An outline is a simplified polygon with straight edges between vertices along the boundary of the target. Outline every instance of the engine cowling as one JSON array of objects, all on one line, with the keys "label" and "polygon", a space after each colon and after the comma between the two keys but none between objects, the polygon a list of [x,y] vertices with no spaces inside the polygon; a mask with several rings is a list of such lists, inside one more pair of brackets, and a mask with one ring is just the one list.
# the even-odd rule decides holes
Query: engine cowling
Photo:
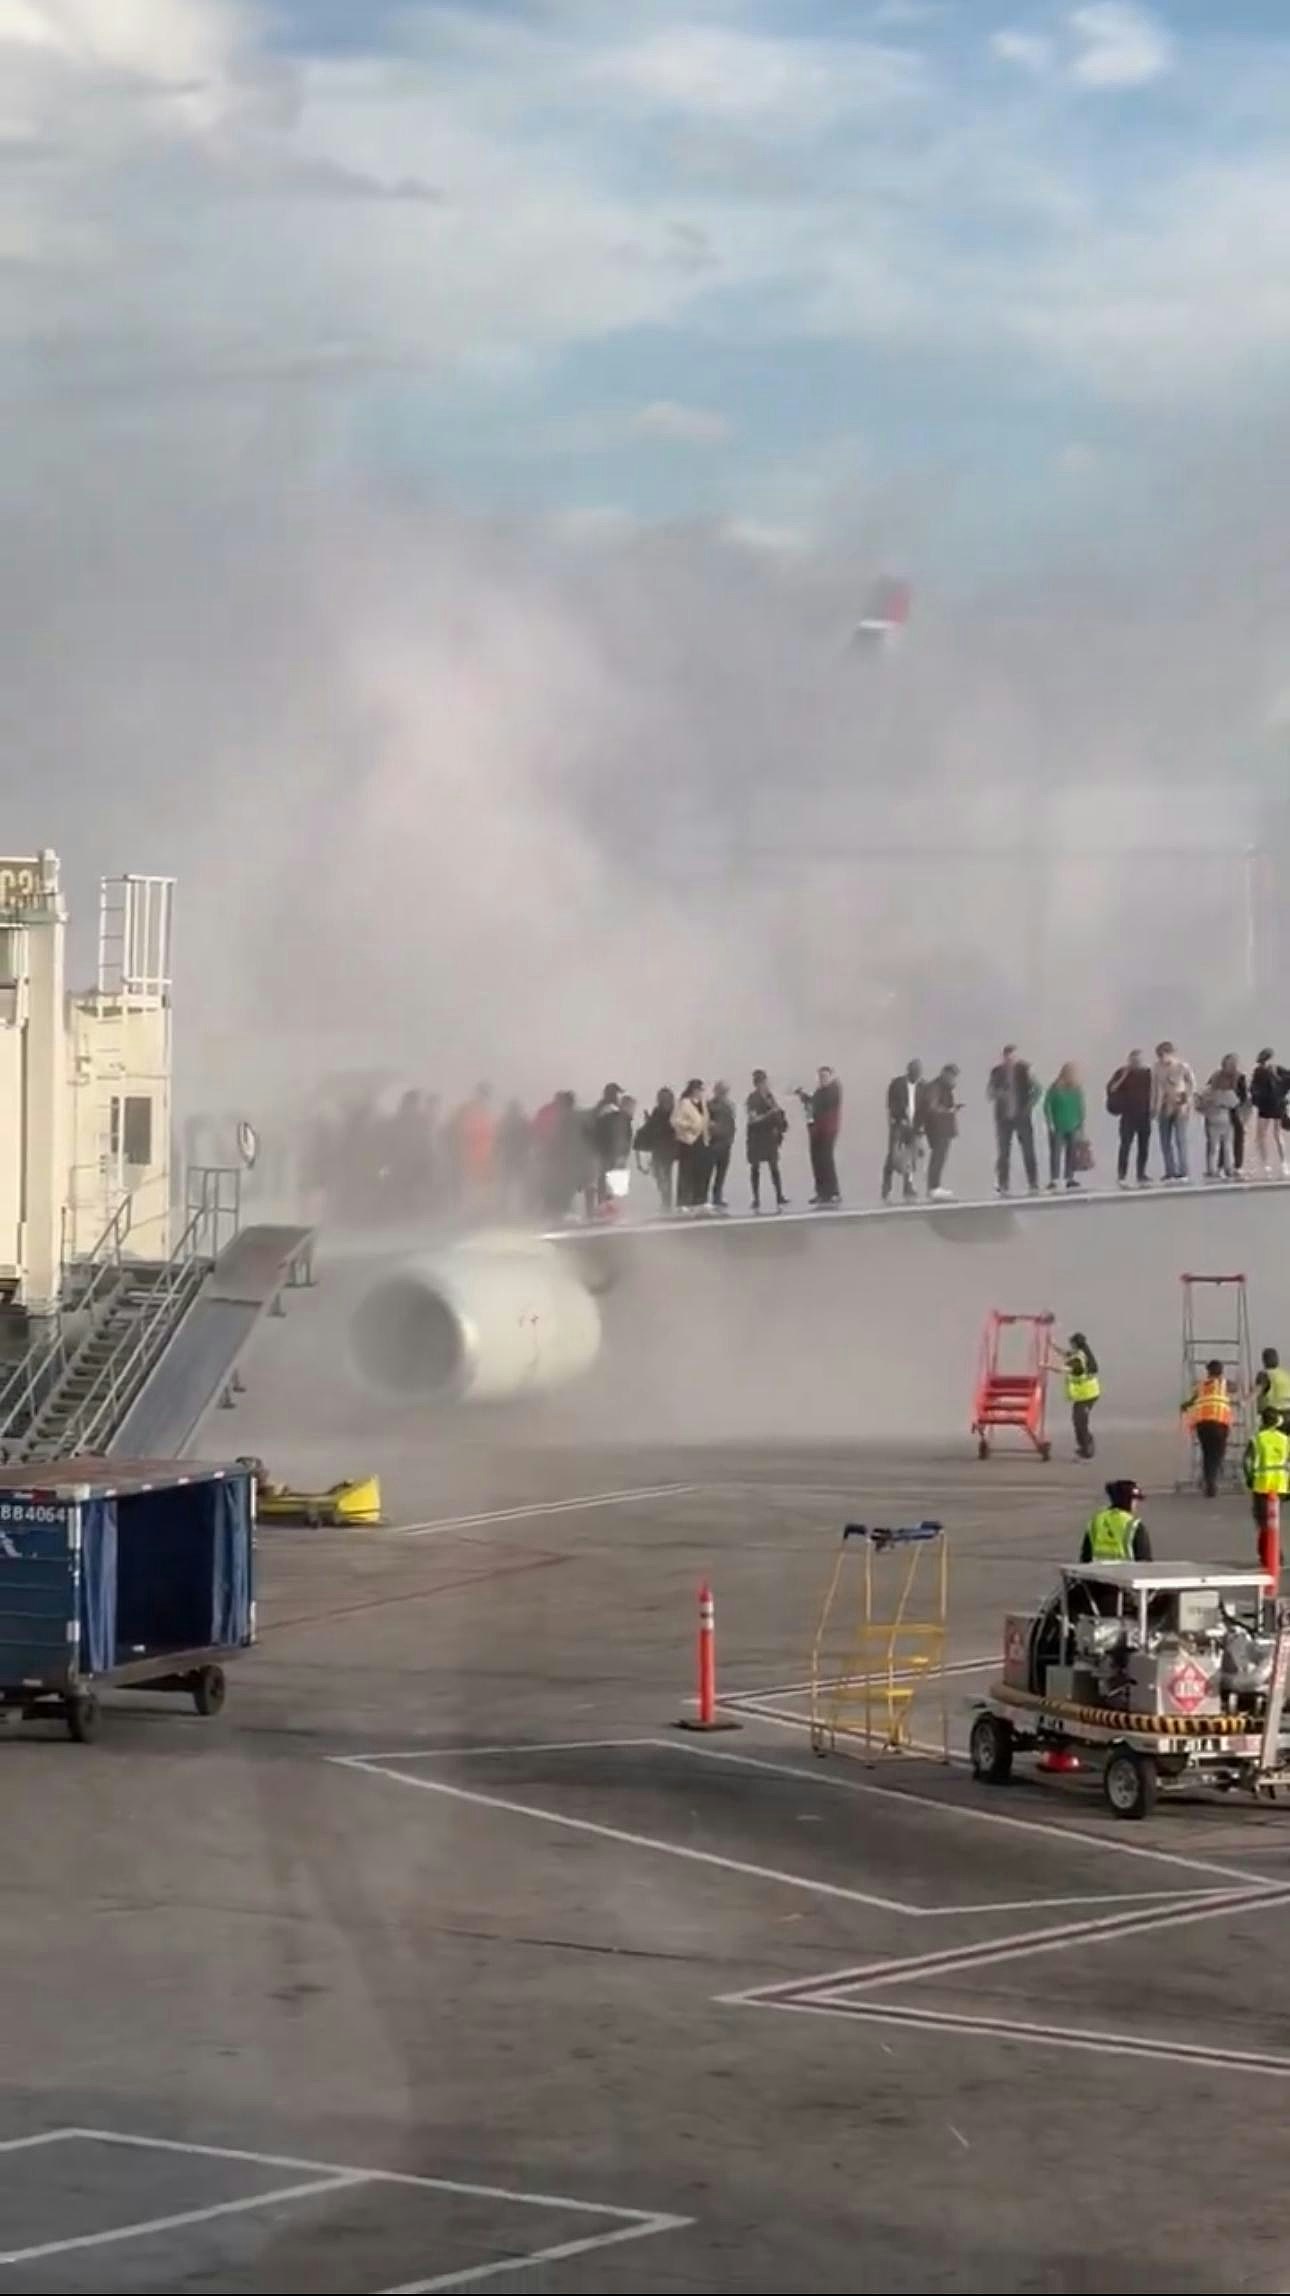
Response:
[{"label": "engine cowling", "polygon": [[551,1391],[583,1375],[595,1361],[601,1347],[601,1312],[568,1255],[537,1239],[507,1234],[472,1237],[436,1252],[413,1257],[377,1279],[359,1303],[350,1324],[350,1350],[360,1378],[374,1392],[390,1402],[487,1402]]}]

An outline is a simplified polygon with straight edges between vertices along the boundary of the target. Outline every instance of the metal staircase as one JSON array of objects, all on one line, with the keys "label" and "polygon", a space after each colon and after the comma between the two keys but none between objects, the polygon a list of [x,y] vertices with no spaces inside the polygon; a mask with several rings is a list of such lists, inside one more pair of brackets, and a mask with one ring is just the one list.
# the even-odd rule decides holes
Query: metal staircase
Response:
[{"label": "metal staircase", "polygon": [[72,1359],[106,1315],[125,1279],[124,1247],[130,1232],[132,1205],[128,1197],[118,1205],[88,1256],[67,1269],[59,1311],[50,1328],[42,1331],[0,1383],[0,1456],[17,1461],[24,1455],[23,1445],[36,1417],[70,1369]]},{"label": "metal staircase", "polygon": [[236,1233],[238,1210],[221,1195],[222,1174],[200,1173],[197,1200],[189,1199],[187,1223],[169,1260],[161,1263],[125,1259],[123,1249],[130,1225],[130,1199],[125,1199],[115,1212],[89,1261],[70,1268],[56,1329],[49,1339],[31,1349],[0,1390],[0,1451],[9,1462],[71,1457],[103,1451],[174,1338],[214,1265],[224,1226]]},{"label": "metal staircase", "polygon": [[73,1354],[66,1369],[32,1419],[17,1455],[26,1461],[98,1454],[106,1445],[143,1384],[169,1345],[207,1276],[212,1262],[191,1250],[159,1266],[138,1265],[118,1284],[103,1314]]}]

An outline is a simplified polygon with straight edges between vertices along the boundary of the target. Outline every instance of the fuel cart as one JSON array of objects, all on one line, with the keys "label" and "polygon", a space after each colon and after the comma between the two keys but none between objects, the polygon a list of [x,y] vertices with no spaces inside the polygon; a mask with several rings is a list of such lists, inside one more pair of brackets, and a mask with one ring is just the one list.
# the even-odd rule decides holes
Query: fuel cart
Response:
[{"label": "fuel cart", "polygon": [[75,1459],[0,1468],[0,1708],[30,1718],[61,1714],[73,1739],[88,1744],[99,1735],[103,1690],[129,1687],[190,1696],[201,1716],[217,1714],[225,1699],[224,1661],[254,1641],[254,1477],[248,1467]]},{"label": "fuel cart", "polygon": [[1284,1710],[1290,1654],[1290,1612],[1271,1601],[1263,1573],[1176,1562],[1125,1562],[1065,1566],[1056,1590],[1038,1610],[1005,1617],[1002,1675],[979,1704],[970,1737],[971,1764],[978,1781],[1006,1784],[1017,1756],[1034,1757],[1041,1774],[1092,1772],[1116,1817],[1139,1820],[1150,1814],[1160,1790],[1199,1784],[1273,1799],[1290,1784]]}]

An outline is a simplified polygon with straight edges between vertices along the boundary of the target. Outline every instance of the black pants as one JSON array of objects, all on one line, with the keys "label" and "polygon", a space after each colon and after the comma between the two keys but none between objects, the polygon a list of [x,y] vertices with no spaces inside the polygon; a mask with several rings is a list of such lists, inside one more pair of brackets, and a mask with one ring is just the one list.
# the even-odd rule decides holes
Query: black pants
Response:
[{"label": "black pants", "polygon": [[731,1145],[725,1144],[709,1150],[711,1173],[712,1203],[718,1207],[724,1207],[724,1188],[731,1158]]},{"label": "black pants", "polygon": [[1091,1459],[1095,1454],[1096,1447],[1091,1427],[1091,1415],[1095,1405],[1096,1399],[1090,1401],[1077,1401],[1072,1403],[1072,1424],[1078,1457]]},{"label": "black pants", "polygon": [[1233,1170],[1239,1173],[1243,1170],[1245,1143],[1245,1115],[1239,1108],[1232,1111],[1233,1149]]},{"label": "black pants", "polygon": [[1119,1122],[1118,1177],[1121,1182],[1127,1178],[1131,1151],[1136,1144],[1137,1166],[1136,1177],[1141,1182],[1146,1178],[1151,1138],[1151,1120],[1149,1114],[1140,1115],[1121,1114]]},{"label": "black pants", "polygon": [[760,1209],[761,1176],[764,1168],[769,1172],[774,1189],[777,1203],[782,1206],[786,1201],[782,1183],[778,1151],[760,1160],[750,1160],[750,1175],[752,1204],[754,1209]]},{"label": "black pants", "polygon": [[828,1204],[839,1202],[840,1194],[836,1165],[836,1142],[834,1136],[822,1132],[813,1122],[808,1128],[812,1170],[817,1203]]},{"label": "black pants", "polygon": [[929,1195],[941,1185],[954,1134],[950,1130],[929,1122],[928,1138],[929,1146],[929,1161],[927,1184]]},{"label": "black pants", "polygon": [[651,1158],[651,1171],[658,1193],[660,1208],[664,1213],[671,1213],[673,1206],[673,1190],[675,1159],[671,1156],[664,1156],[655,1152]]},{"label": "black pants", "polygon": [[1194,1428],[1200,1456],[1202,1484],[1206,1496],[1213,1497],[1217,1495],[1225,1461],[1229,1438],[1229,1427],[1217,1421],[1200,1421]]},{"label": "black pants", "polygon": [[1028,1185],[1032,1190],[1038,1187],[1038,1171],[1032,1117],[1028,1111],[1017,1118],[996,1116],[997,1153],[996,1176],[999,1190],[1006,1190],[1010,1183],[1012,1146],[1014,1137],[1020,1146]]}]

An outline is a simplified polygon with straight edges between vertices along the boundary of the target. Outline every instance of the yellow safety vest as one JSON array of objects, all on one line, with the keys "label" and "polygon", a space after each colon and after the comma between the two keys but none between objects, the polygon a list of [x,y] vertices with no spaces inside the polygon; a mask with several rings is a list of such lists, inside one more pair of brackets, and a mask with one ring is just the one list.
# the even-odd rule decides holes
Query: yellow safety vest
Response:
[{"label": "yellow safety vest", "polygon": [[1263,1374],[1265,1407],[1281,1412],[1290,1410],[1290,1371],[1280,1366],[1266,1370]]},{"label": "yellow safety vest", "polygon": [[1100,1382],[1097,1375],[1089,1371],[1087,1359],[1081,1350],[1075,1350],[1067,1359],[1066,1394],[1070,1403],[1093,1402],[1100,1396]]},{"label": "yellow safety vest", "polygon": [[1205,1380],[1197,1387],[1189,1407],[1189,1419],[1193,1426],[1205,1423],[1219,1424],[1230,1427],[1233,1419],[1233,1406],[1225,1377]]},{"label": "yellow safety vest", "polygon": [[1277,1493],[1284,1496],[1290,1489],[1290,1438],[1281,1428],[1260,1428],[1251,1439],[1247,1451],[1247,1474],[1251,1490],[1257,1494]]},{"label": "yellow safety vest", "polygon": [[1139,1519],[1122,1509],[1108,1507],[1093,1515],[1088,1528],[1091,1561],[1097,1562],[1118,1562],[1133,1560],[1133,1541]]}]

